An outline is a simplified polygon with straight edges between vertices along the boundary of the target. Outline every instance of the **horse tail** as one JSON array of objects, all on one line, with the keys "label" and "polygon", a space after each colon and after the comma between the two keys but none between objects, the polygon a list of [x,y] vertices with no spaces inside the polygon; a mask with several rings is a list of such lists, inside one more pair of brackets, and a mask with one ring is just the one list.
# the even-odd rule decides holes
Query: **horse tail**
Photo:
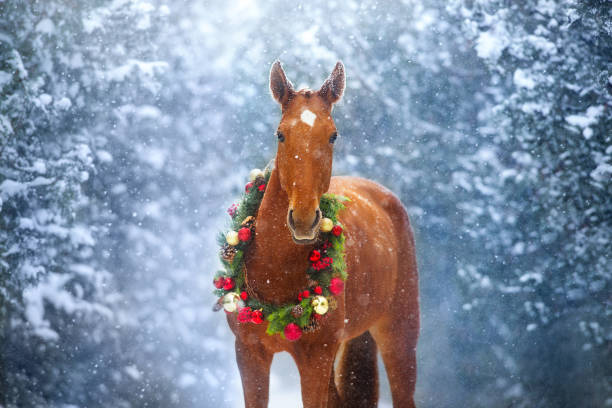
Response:
[{"label": "horse tail", "polygon": [[376,407],[378,402],[378,387],[377,350],[376,344],[370,333],[367,331],[361,335],[344,343],[339,350],[335,368],[332,373],[329,390],[328,407],[333,408],[369,408]]}]

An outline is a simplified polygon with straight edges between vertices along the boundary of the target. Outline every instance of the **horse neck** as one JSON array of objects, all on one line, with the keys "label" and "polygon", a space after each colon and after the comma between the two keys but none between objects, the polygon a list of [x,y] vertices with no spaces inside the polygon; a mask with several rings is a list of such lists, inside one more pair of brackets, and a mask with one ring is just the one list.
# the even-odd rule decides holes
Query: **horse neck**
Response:
[{"label": "horse neck", "polygon": [[248,285],[255,297],[263,302],[277,304],[281,304],[296,300],[299,291],[307,287],[307,279],[306,270],[308,266],[307,258],[312,246],[298,245],[294,243],[286,223],[288,208],[288,198],[280,184],[278,172],[275,168],[271,174],[257,216],[256,232],[253,246],[246,259]]}]

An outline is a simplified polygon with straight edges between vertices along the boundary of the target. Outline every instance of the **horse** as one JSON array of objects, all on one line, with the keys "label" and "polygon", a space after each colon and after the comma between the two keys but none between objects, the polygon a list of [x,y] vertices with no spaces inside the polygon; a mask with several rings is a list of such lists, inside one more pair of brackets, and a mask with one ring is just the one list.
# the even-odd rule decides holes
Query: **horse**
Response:
[{"label": "horse", "polygon": [[320,199],[327,192],[350,198],[338,216],[345,232],[345,257],[348,273],[345,289],[337,298],[337,309],[328,315],[318,331],[304,334],[298,341],[290,341],[280,336],[267,335],[264,325],[242,324],[228,315],[228,323],[235,336],[235,352],[243,387],[245,407],[250,408],[267,407],[269,397],[269,374],[274,353],[285,351],[292,356],[299,370],[303,407],[308,408],[339,407],[376,407],[378,402],[377,350],[380,350],[389,381],[394,407],[415,408],[414,395],[416,380],[416,350],[419,328],[418,276],[413,233],[407,213],[401,202],[390,190],[370,180],[354,177],[332,177],[333,146],[338,133],[331,114],[333,106],[342,98],[345,86],[345,70],[340,60],[318,91],[307,89],[296,91],[277,60],[271,67],[269,84],[272,96],[281,106],[281,118],[276,134],[278,141],[276,157],[257,216],[257,222],[253,243],[245,258],[247,283],[259,300],[279,305],[295,301],[297,290],[307,286],[308,255],[313,248],[321,223]]}]

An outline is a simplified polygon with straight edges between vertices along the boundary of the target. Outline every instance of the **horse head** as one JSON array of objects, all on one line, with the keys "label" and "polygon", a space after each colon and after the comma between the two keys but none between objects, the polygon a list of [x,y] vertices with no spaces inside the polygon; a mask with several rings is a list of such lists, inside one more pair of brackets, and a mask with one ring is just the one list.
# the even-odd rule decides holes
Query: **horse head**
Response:
[{"label": "horse head", "polygon": [[328,190],[331,178],[333,155],[333,146],[337,136],[337,131],[331,113],[334,104],[339,101],[344,91],[345,82],[344,65],[339,61],[331,74],[318,91],[307,89],[295,90],[283,71],[280,62],[276,61],[272,66],[270,74],[270,87],[273,97],[281,106],[282,116],[276,134],[278,141],[276,161],[281,187],[287,195],[289,203],[287,217],[287,223],[294,241],[299,244],[310,244],[316,239],[321,219],[319,204],[322,195]]}]

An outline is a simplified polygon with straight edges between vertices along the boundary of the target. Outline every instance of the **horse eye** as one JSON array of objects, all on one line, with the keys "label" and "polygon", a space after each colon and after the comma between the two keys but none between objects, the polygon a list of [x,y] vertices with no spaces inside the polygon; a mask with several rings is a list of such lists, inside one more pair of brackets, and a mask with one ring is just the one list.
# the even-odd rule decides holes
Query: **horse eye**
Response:
[{"label": "horse eye", "polygon": [[277,131],[276,135],[279,141],[280,142],[284,142],[285,138],[284,134],[282,132],[278,131]]},{"label": "horse eye", "polygon": [[332,145],[336,140],[338,135],[337,132],[334,132],[331,136],[329,140],[329,141]]}]

